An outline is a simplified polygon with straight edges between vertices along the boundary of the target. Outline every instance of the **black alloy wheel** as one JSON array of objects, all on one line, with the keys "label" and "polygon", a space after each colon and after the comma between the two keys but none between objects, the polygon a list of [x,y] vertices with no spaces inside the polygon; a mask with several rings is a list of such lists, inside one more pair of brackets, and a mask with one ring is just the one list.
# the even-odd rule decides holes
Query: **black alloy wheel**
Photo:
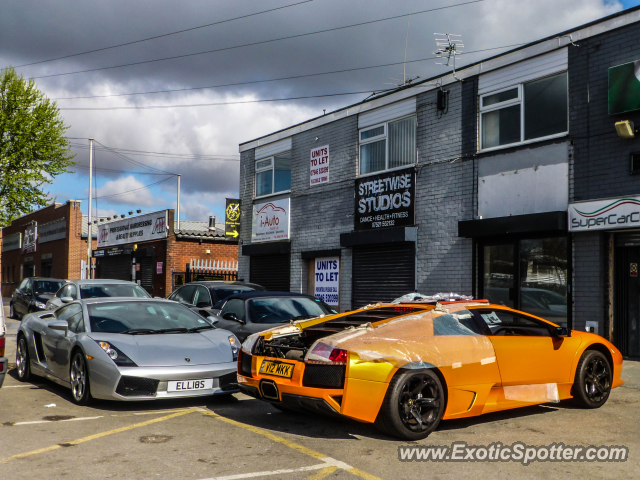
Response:
[{"label": "black alloy wheel", "polygon": [[425,438],[438,426],[444,412],[445,403],[444,390],[441,382],[437,375],[431,370],[400,370],[392,380],[377,418],[376,425],[379,429],[390,435],[407,440],[417,440]]},{"label": "black alloy wheel", "polygon": [[582,356],[576,370],[576,377],[574,382],[573,391],[574,399],[579,406],[586,408],[599,408],[606,402],[610,394],[612,382],[612,373],[611,368],[607,359],[601,352],[593,350],[588,350]]}]

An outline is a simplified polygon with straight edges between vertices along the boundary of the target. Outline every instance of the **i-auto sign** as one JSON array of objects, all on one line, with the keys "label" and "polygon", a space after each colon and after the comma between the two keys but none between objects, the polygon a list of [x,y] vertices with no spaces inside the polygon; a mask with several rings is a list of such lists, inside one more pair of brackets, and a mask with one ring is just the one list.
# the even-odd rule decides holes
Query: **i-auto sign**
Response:
[{"label": "i-auto sign", "polygon": [[365,230],[386,227],[407,226],[415,224],[415,170],[411,167],[406,169],[398,170],[360,178],[356,180],[355,230]]},{"label": "i-auto sign", "polygon": [[570,204],[569,209],[569,230],[573,232],[582,231],[605,230],[636,227],[640,227],[640,197],[630,197],[626,198],[613,199],[585,202]]},{"label": "i-auto sign", "polygon": [[159,239],[167,238],[168,218],[168,210],[158,212],[140,216],[128,218],[99,225],[98,236],[98,248]]}]

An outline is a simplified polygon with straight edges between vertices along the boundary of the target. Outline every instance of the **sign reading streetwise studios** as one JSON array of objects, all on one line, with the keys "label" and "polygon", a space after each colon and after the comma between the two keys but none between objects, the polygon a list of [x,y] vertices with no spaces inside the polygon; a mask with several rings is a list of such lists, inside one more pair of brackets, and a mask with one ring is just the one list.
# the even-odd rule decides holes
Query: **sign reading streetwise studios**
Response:
[{"label": "sign reading streetwise studios", "polygon": [[110,222],[98,226],[98,248],[146,241],[166,238],[168,226],[168,212],[167,210],[144,215]]},{"label": "sign reading streetwise studios", "polygon": [[252,243],[289,239],[290,205],[290,199],[277,200],[269,202],[256,204],[253,205],[252,228]]},{"label": "sign reading streetwise studios", "polygon": [[581,231],[585,231],[640,228],[640,197],[628,197],[624,198],[603,200],[575,203],[569,205],[569,231],[574,232]]},{"label": "sign reading streetwise studios", "polygon": [[415,172],[412,167],[404,169],[356,179],[355,231],[388,227],[407,226],[415,224]]},{"label": "sign reading streetwise studios", "polygon": [[225,236],[236,239],[240,234],[240,221],[241,217],[240,200],[238,199],[232,199],[226,198],[225,223]]}]

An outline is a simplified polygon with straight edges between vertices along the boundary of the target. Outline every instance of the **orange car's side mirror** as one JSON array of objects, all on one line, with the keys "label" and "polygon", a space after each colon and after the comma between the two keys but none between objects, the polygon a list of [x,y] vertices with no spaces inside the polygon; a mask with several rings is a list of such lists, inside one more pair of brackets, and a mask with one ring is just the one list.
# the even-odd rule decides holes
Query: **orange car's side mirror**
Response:
[{"label": "orange car's side mirror", "polygon": [[553,337],[559,338],[562,337],[566,337],[570,336],[569,333],[568,329],[565,327],[555,327],[553,330]]}]

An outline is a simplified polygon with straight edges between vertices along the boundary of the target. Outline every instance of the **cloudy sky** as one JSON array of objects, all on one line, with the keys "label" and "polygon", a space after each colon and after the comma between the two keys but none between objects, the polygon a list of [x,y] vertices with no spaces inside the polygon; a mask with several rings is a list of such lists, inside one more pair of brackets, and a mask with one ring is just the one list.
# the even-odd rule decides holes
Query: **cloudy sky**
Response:
[{"label": "cloudy sky", "polygon": [[[140,208],[143,212],[176,207],[176,179],[166,173],[182,174],[181,219],[206,220],[209,215],[223,216],[225,197],[237,197],[239,181],[238,144],[365,98],[369,92],[386,88],[402,79],[402,64],[277,81],[270,80],[403,62],[407,39],[407,75],[425,78],[446,71],[431,59],[435,46],[433,32],[461,33],[466,51],[491,50],[462,57],[465,64],[508,50],[507,46],[529,42],[640,4],[640,0],[486,0],[459,6],[472,0],[142,0],[72,1],[3,0],[0,22],[0,68],[11,65],[27,78],[34,78],[40,89],[60,106],[79,163],[74,172],[56,178],[47,190],[59,201],[81,198],[86,213],[88,190],[88,137],[96,138],[97,206],[101,215],[123,214]],[[411,13],[415,15],[309,35],[305,34]],[[352,94],[286,101],[250,103],[258,100],[335,94]],[[167,109],[129,108],[172,105]],[[188,29],[192,31],[171,35],[166,34]],[[203,28],[192,28],[219,22]]]}]

